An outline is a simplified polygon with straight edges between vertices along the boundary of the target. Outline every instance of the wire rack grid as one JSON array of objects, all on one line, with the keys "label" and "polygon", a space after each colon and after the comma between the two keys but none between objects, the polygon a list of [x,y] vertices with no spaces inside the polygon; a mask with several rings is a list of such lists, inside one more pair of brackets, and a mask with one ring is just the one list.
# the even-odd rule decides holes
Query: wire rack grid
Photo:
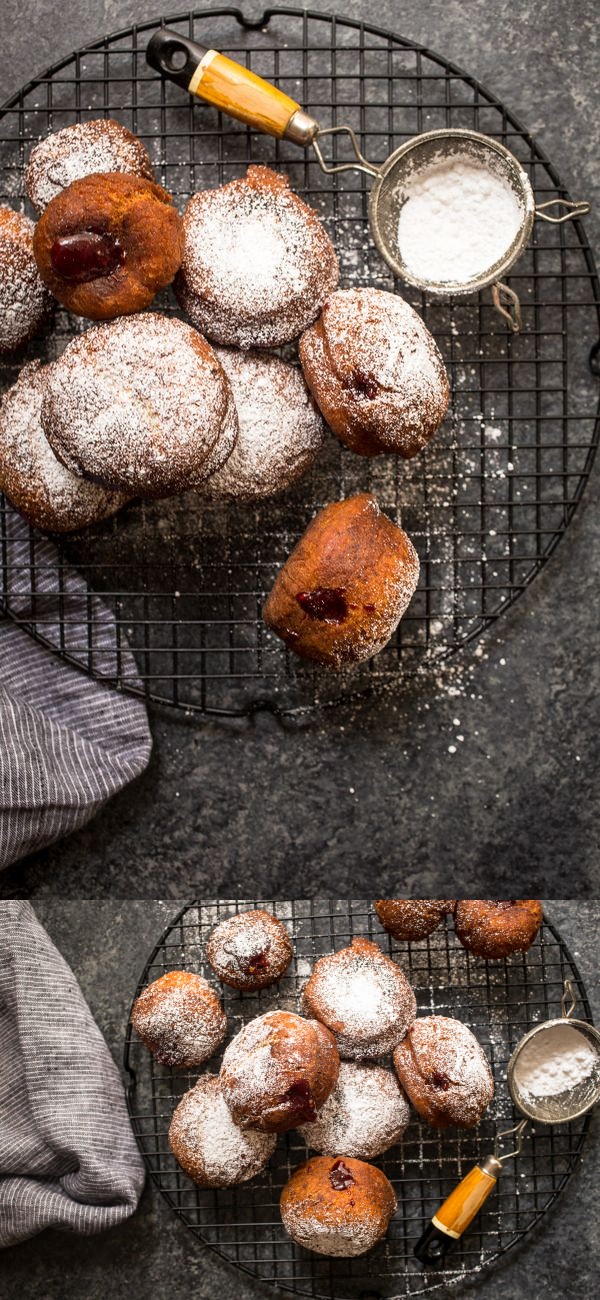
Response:
[{"label": "wire rack grid", "polygon": [[[158,1066],[128,1027],[123,1061],[129,1077],[128,1101],[134,1129],[152,1179],[176,1214],[214,1252],[256,1278],[279,1289],[326,1300],[375,1300],[419,1296],[467,1279],[518,1245],[547,1212],[575,1168],[583,1146],[588,1117],[557,1127],[533,1126],[518,1160],[505,1166],[498,1187],[441,1271],[423,1271],[412,1253],[426,1223],[461,1176],[493,1150],[494,1132],[513,1123],[513,1110],[506,1083],[507,1062],[518,1041],[534,1024],[559,1015],[565,978],[572,980],[578,1000],[578,1016],[592,1020],[586,994],[571,954],[555,928],[546,920],[531,952],[495,964],[473,959],[459,944],[450,925],[420,943],[395,943],[382,931],[372,907],[364,901],[223,901],[186,904],[161,937],[144,968],[136,993],[170,969],[187,969],[214,978],[205,958],[207,938],[214,925],[227,916],[254,907],[266,907],[287,924],[294,939],[294,957],[285,977],[273,988],[246,995],[220,985],[232,1037],[251,1019],[271,1009],[299,1010],[301,994],[316,958],[345,946],[358,934],[373,939],[402,966],[415,989],[419,1014],[441,1014],[459,1017],[473,1029],[492,1065],[496,1088],[495,1101],[475,1132],[434,1131],[413,1115],[401,1143],[376,1160],[396,1189],[400,1206],[384,1241],[366,1256],[351,1260],[321,1258],[293,1245],[282,1227],[278,1206],[282,1186],[309,1152],[298,1131],[281,1136],[268,1169],[248,1183],[217,1191],[198,1188],[183,1174],[169,1150],[167,1134],[173,1110],[198,1075]],[[210,1073],[218,1072],[220,1055],[206,1065]]]},{"label": "wire rack grid", "polygon": [[[134,503],[114,519],[58,542],[58,554],[34,530],[24,529],[8,502],[0,499],[0,608],[68,661],[110,684],[189,711],[240,714],[262,707],[294,712],[390,685],[421,668],[426,658],[450,655],[502,615],[538,573],[571,522],[590,470],[599,432],[597,385],[587,364],[591,347],[598,365],[600,287],[581,222],[560,226],[536,225],[532,242],[508,278],[523,303],[524,330],[513,337],[493,309],[489,295],[440,303],[394,281],[367,234],[368,179],[356,172],[324,177],[312,155],[248,130],[154,75],[145,63],[145,47],[159,20],[109,36],[65,58],[14,95],[0,114],[0,202],[24,205],[23,170],[34,141],[72,122],[112,115],[140,136],[151,152],[158,177],[182,207],[192,192],[240,177],[250,161],[286,169],[294,188],[317,208],[340,253],[342,285],[367,284],[402,292],[423,316],[445,355],[453,387],[449,417],[427,451],[413,460],[355,457],[331,438],[312,473],[290,493],[256,506],[217,507],[192,496],[156,503]],[[474,128],[503,141],[529,174],[538,203],[568,195],[550,161],[500,100],[444,58],[375,26],[300,9],[271,8],[253,22],[235,8],[225,7],[168,18],[168,25],[220,49],[281,86],[325,126],[350,124],[365,155],[376,164],[414,133],[448,125]],[[421,556],[421,584],[393,640],[375,660],[342,673],[310,667],[290,654],[262,624],[261,607],[275,575],[317,507],[360,490],[372,490],[389,515],[409,531]],[[51,361],[83,324],[59,309],[53,326],[27,353]],[[24,356],[2,363],[2,387],[13,381]],[[67,562],[75,565],[89,586],[88,592],[72,582]],[[165,311],[177,310],[169,292],[156,302]],[[332,157],[342,161],[344,146],[333,136]]]}]

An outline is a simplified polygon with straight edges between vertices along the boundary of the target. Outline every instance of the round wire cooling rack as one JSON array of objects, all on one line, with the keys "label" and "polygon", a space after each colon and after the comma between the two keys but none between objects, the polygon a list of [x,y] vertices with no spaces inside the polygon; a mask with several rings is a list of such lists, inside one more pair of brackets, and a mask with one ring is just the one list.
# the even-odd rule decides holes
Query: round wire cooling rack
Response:
[{"label": "round wire cooling rack", "polygon": [[[343,285],[368,284],[401,291],[423,316],[445,355],[452,383],[451,413],[430,447],[411,462],[355,457],[331,438],[312,474],[283,497],[253,507],[208,505],[197,498],[131,505],[115,519],[50,545],[23,524],[0,496],[0,608],[55,652],[100,680],[192,712],[242,714],[263,706],[290,713],[390,685],[421,667],[425,657],[448,656],[500,617],[539,572],[571,521],[590,471],[599,431],[597,391],[586,360],[599,339],[600,286],[581,222],[555,226],[537,223],[533,241],[508,278],[523,304],[524,328],[519,336],[508,333],[487,296],[439,302],[395,282],[367,236],[367,179],[359,174],[323,175],[314,159],[289,145],[251,132],[150,73],[144,49],[159,20],[109,36],[69,56],[22,88],[2,109],[0,119],[0,202],[24,204],[23,171],[31,145],[52,130],[100,116],[114,116],[145,140],[159,178],[182,206],[193,191],[227,182],[258,161],[287,170],[293,187],[317,208],[337,246]],[[352,125],[364,154],[377,163],[414,133],[446,126],[470,127],[499,139],[512,150],[528,173],[538,202],[569,197],[550,161],[498,99],[441,56],[369,24],[298,9],[270,8],[255,22],[230,6],[168,18],[168,25],[243,62],[279,85],[324,125]],[[261,606],[275,575],[317,507],[361,489],[374,491],[382,507],[411,534],[421,557],[421,584],[393,640],[375,660],[340,674],[311,667],[291,655],[261,622]],[[59,309],[53,327],[27,353],[51,361],[83,324]],[[3,363],[3,387],[13,381],[22,358]],[[174,312],[174,297],[166,293],[158,306]],[[333,159],[343,160],[343,146],[333,137]],[[73,579],[69,564],[78,568],[88,588]]]},{"label": "round wire cooling rack", "polygon": [[[182,1172],[168,1147],[168,1128],[175,1107],[198,1075],[159,1066],[128,1027],[123,1061],[129,1077],[128,1104],[133,1126],[152,1179],[176,1214],[214,1252],[264,1283],[305,1296],[361,1300],[419,1296],[464,1279],[490,1265],[524,1239],[551,1206],[575,1168],[583,1146],[589,1116],[555,1128],[535,1125],[518,1161],[506,1165],[496,1191],[441,1270],[424,1272],[412,1253],[423,1228],[461,1176],[493,1149],[494,1132],[514,1115],[506,1082],[507,1063],[517,1042],[535,1024],[559,1014],[565,978],[573,981],[582,1017],[592,1020],[589,1004],[573,958],[557,930],[546,920],[530,953],[491,964],[472,958],[459,944],[451,927],[438,930],[428,940],[410,944],[395,943],[380,927],[372,908],[365,902],[302,901],[192,902],[182,909],[159,940],[144,969],[136,993],[170,969],[187,969],[214,978],[205,958],[207,938],[214,925],[232,913],[265,906],[287,924],[294,939],[294,957],[286,975],[273,988],[245,995],[223,985],[221,990],[232,1036],[251,1019],[271,1009],[299,1010],[302,990],[316,958],[345,946],[358,934],[372,938],[402,966],[415,989],[419,1014],[446,1014],[463,1020],[474,1030],[492,1065],[496,1087],[495,1101],[475,1132],[435,1131],[413,1116],[403,1139],[376,1162],[393,1182],[400,1206],[384,1241],[365,1256],[354,1259],[326,1259],[295,1246],[283,1228],[278,1209],[281,1190],[294,1168],[308,1157],[308,1149],[296,1130],[281,1135],[268,1169],[248,1183],[218,1191],[196,1187]],[[210,1073],[218,1072],[220,1056],[209,1063]]]}]

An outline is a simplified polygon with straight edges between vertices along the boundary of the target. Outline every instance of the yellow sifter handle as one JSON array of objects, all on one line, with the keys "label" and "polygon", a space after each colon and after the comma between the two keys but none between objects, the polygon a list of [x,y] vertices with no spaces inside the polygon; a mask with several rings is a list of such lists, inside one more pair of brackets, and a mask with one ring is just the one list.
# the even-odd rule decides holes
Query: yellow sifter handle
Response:
[{"label": "yellow sifter handle", "polygon": [[227,114],[264,133],[280,138],[284,137],[302,145],[308,144],[318,130],[318,124],[302,111],[297,102],[247,68],[213,49],[208,49],[168,28],[160,28],[147,44],[146,57],[149,64],[163,75]]},{"label": "yellow sifter handle", "polygon": [[502,1165],[494,1156],[490,1156],[480,1165],[474,1167],[453,1190],[436,1213],[415,1248],[415,1254],[424,1264],[440,1264],[446,1253],[461,1236],[470,1224],[496,1185]]}]

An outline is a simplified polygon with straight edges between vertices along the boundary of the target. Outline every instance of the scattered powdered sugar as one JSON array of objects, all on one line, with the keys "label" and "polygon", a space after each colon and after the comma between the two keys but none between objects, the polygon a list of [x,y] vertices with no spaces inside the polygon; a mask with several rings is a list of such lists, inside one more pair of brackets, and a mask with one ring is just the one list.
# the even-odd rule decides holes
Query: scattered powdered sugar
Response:
[{"label": "scattered powdered sugar", "polygon": [[406,184],[398,224],[398,247],[409,272],[421,279],[437,283],[465,283],[483,274],[506,254],[522,225],[522,210],[516,193],[509,183],[494,170],[476,163],[466,156],[456,155],[450,158],[438,159],[417,172]]},{"label": "scattered powdered sugar", "polygon": [[209,345],[193,328],[181,321],[151,312],[119,319],[95,327],[73,340],[51,369],[42,409],[42,424],[54,450],[71,471],[141,496],[166,496],[201,486],[208,471],[213,473],[230,450],[237,424],[229,382]]},{"label": "scattered powdered sugar", "polygon": [[41,422],[41,408],[48,370],[37,361],[24,366],[15,384],[5,393],[0,409],[0,488],[19,511],[38,528],[54,531],[69,531],[92,524],[115,513],[128,499],[124,494],[113,492],[72,474],[55,456],[45,436]]},{"label": "scattered powdered sugar", "polygon": [[136,175],[154,181],[154,173],[149,156],[142,142],[114,119],[97,119],[67,126],[36,144],[30,155],[25,174],[25,186],[30,199],[40,213],[56,195],[75,181],[91,174],[117,172]]},{"label": "scattered powdered sugar", "polygon": [[300,342],[300,357],[308,383],[329,424],[351,448],[369,450],[369,454],[388,451],[411,457],[424,447],[443,419],[448,405],[448,380],[442,357],[429,330],[413,308],[398,295],[370,287],[335,291],[327,300],[319,320],[305,332]]},{"label": "scattered powdered sugar", "polygon": [[16,349],[33,337],[42,327],[52,310],[53,298],[41,280],[33,254],[33,238],[34,224],[27,216],[0,205],[0,353]]},{"label": "scattered powdered sugar", "polygon": [[216,353],[231,383],[239,421],[239,438],[232,454],[220,470],[207,481],[206,490],[211,496],[222,496],[243,500],[254,500],[284,491],[294,483],[310,468],[325,439],[324,425],[298,369],[277,357],[250,351],[241,353],[217,348]]},{"label": "scattered powdered sugar", "polygon": [[287,179],[264,167],[252,167],[244,179],[233,181],[219,189],[202,191],[191,198],[184,215],[184,257],[174,286],[182,306],[199,328],[218,343],[243,347],[276,347],[294,339],[317,315],[323,301],[338,282],[339,272],[335,251],[316,213],[289,190]]},{"label": "scattered powdered sugar", "polygon": [[317,961],[304,993],[305,1006],[335,1034],[340,1056],[355,1059],[368,1059],[382,1055],[391,1050],[405,1034],[416,1014],[416,1002],[414,992],[400,968],[382,953],[378,946],[363,938],[355,938],[350,946]]},{"label": "scattered powdered sugar", "polygon": [[217,995],[206,980],[200,976],[184,972],[170,972],[144,989],[134,1006],[131,1018],[132,1024],[141,1039],[161,1063],[182,1068],[198,1067],[211,1057],[224,1040],[227,1032],[227,1018]]},{"label": "scattered powdered sugar", "polygon": [[448,1124],[469,1127],[477,1123],[494,1094],[494,1084],[490,1067],[482,1048],[470,1029],[457,1019],[435,1015],[416,1019],[411,1027],[407,1038],[394,1053],[394,1060],[399,1077],[409,1097],[414,1100],[412,1088],[414,1082],[420,1096],[426,1090],[428,1102],[435,1117],[439,1116]]},{"label": "scattered powdered sugar", "polygon": [[575,1088],[589,1078],[598,1064],[598,1057],[584,1035],[573,1026],[565,1023],[540,1031],[523,1048],[519,1054],[515,1068],[515,1081],[521,1091],[535,1098],[542,1098],[555,1096]]},{"label": "scattered powdered sugar", "polygon": [[275,1150],[277,1136],[252,1130],[243,1130],[235,1125],[223,1096],[218,1077],[205,1075],[199,1079],[193,1089],[186,1093],[174,1112],[169,1131],[169,1142],[176,1158],[188,1176],[201,1185],[215,1187],[231,1186],[252,1178],[264,1168]]},{"label": "scattered powdered sugar", "polygon": [[382,1154],[400,1139],[409,1122],[410,1110],[404,1094],[394,1073],[380,1066],[342,1062],[337,1085],[319,1112],[315,1123],[301,1126],[299,1130],[310,1148],[326,1155],[342,1154],[370,1161]]}]

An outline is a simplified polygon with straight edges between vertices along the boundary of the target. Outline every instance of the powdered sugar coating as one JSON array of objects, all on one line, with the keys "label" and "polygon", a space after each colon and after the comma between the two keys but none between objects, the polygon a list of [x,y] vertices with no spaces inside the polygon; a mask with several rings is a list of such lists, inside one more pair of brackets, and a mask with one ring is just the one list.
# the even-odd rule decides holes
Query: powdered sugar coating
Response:
[{"label": "powdered sugar coating", "polygon": [[244,1131],[234,1124],[222,1094],[219,1077],[204,1075],[184,1096],[174,1112],[169,1131],[169,1142],[175,1158],[188,1176],[199,1185],[211,1187],[232,1186],[251,1179],[265,1167],[274,1152],[277,1140],[275,1135],[250,1130]]},{"label": "powdered sugar coating", "polygon": [[207,959],[215,973],[224,983],[241,990],[255,990],[272,985],[283,975],[291,960],[293,952],[292,942],[285,926],[275,917],[263,909],[255,909],[226,919],[215,928],[209,937],[206,948]]},{"label": "powdered sugar coating", "polygon": [[289,189],[287,178],[264,167],[250,166],[245,178],[191,196],[184,215],[184,254],[181,268],[174,285],[181,305],[197,326],[217,343],[245,348],[279,346],[296,338],[317,315],[326,296],[338,284],[339,270],[333,245],[315,212]]},{"label": "powdered sugar coating", "polygon": [[414,991],[400,968],[386,956],[376,944],[360,937],[354,939],[350,946],[321,958],[316,963],[304,993],[305,1007],[335,1034],[341,1058],[373,1059],[390,1051],[404,1036],[416,1013],[416,1001]]},{"label": "powdered sugar coating", "polygon": [[400,296],[369,287],[336,291],[325,302],[321,316],[305,333],[300,342],[300,357],[306,380],[329,425],[344,443],[360,454],[373,455],[391,452],[410,458],[426,445],[446,414],[449,390],[447,374],[436,343],[421,318]]},{"label": "powdered sugar coating", "polygon": [[216,354],[232,385],[239,423],[239,437],[234,451],[223,467],[207,482],[206,491],[211,495],[249,501],[274,495],[287,489],[309,469],[322,445],[325,435],[323,421],[314,404],[298,368],[276,357],[254,351],[236,352],[218,348]]},{"label": "powdered sugar coating", "polygon": [[39,332],[52,310],[53,298],[42,282],[33,254],[33,238],[34,224],[29,218],[6,207],[0,207],[0,352],[9,352],[21,346]]},{"label": "powdered sugar coating", "polygon": [[345,1155],[370,1160],[384,1153],[401,1138],[409,1122],[410,1114],[408,1103],[395,1075],[391,1070],[375,1065],[364,1065],[342,1061],[338,1083],[320,1111],[314,1124],[301,1126],[300,1132],[310,1148],[323,1154],[335,1155],[343,1151]]},{"label": "powdered sugar coating", "polygon": [[416,1018],[406,1038],[394,1051],[394,1063],[401,1083],[420,1114],[435,1127],[444,1128],[452,1125],[467,1129],[476,1125],[495,1094],[491,1070],[483,1050],[471,1030],[459,1020],[441,1016]]},{"label": "powdered sugar coating", "polygon": [[396,938],[413,941],[427,937],[440,925],[447,914],[453,912],[457,900],[442,899],[438,900],[400,899],[396,900],[376,900],[375,907],[378,917],[383,927]]},{"label": "powdered sugar coating", "polygon": [[93,328],[73,340],[51,370],[42,407],[42,423],[47,436],[57,455],[72,472],[144,497],[168,496],[201,486],[207,473],[214,472],[230,452],[237,423],[229,382],[211,348],[199,333],[183,322],[153,312],[118,319]]},{"label": "powdered sugar coating", "polygon": [[34,206],[40,213],[56,195],[75,181],[94,173],[119,172],[137,175],[152,181],[155,176],[148,153],[141,141],[114,119],[97,119],[67,126],[36,144],[30,154],[25,173],[25,189]]},{"label": "powdered sugar coating", "polygon": [[309,1111],[316,1113],[335,1085],[339,1070],[339,1059],[332,1035],[321,1025],[289,1012],[273,1011],[249,1021],[231,1042],[224,1053],[220,1077],[224,1096],[235,1122],[241,1126],[273,1132],[290,1129],[309,1119]]},{"label": "powdered sugar coating", "polygon": [[543,921],[543,908],[540,900],[516,900],[458,900],[455,915],[455,932],[461,944],[476,956],[489,960],[498,960],[517,952],[527,952],[534,941]]},{"label": "powdered sugar coating", "polygon": [[41,422],[41,409],[48,368],[33,361],[22,369],[15,384],[5,393],[0,409],[0,489],[29,522],[42,529],[59,532],[66,532],[92,524],[115,513],[128,499],[125,494],[113,492],[72,474],[55,456],[45,436]]},{"label": "powdered sugar coating", "polygon": [[190,972],[172,971],[159,978],[143,990],[133,1007],[131,1021],[139,1037],[160,1063],[174,1067],[191,1069],[201,1065],[213,1055],[224,1041],[227,1031],[227,1018],[216,993],[205,979]]}]

